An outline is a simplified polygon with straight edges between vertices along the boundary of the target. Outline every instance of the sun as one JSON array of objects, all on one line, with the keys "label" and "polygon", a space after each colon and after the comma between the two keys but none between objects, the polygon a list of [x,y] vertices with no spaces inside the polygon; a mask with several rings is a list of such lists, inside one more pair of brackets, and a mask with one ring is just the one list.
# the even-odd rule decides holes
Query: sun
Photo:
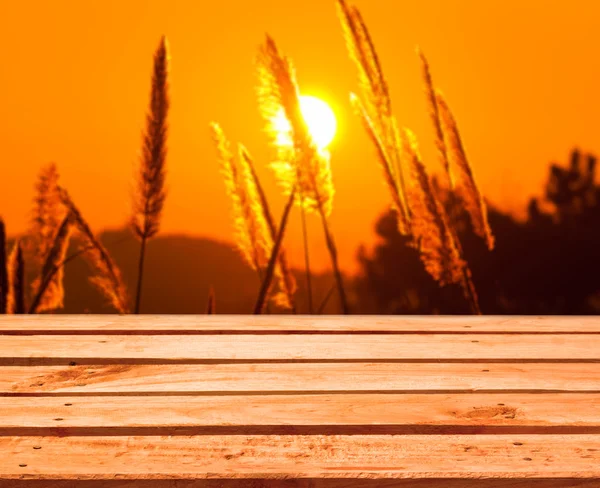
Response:
[{"label": "sun", "polygon": [[[300,108],[305,121],[308,127],[310,134],[318,149],[325,150],[329,147],[335,137],[337,130],[337,121],[334,112],[326,102],[314,96],[302,95],[300,98]],[[273,121],[273,125],[278,134],[277,144],[284,146],[287,145],[293,145],[289,134],[291,129],[290,125],[282,109],[276,116]]]}]

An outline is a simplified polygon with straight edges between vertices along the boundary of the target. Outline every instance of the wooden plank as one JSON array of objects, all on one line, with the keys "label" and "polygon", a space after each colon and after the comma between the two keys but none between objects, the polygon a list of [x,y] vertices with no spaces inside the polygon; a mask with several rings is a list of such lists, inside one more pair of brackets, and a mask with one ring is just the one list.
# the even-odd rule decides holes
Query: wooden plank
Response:
[{"label": "wooden plank", "polygon": [[2,488],[75,488],[133,488],[599,488],[599,481],[594,479],[554,478],[550,479],[530,478],[492,479],[423,479],[416,480],[400,479],[367,479],[305,478],[303,479],[267,479],[263,480],[253,479],[247,479],[225,480],[221,479],[189,480],[172,479],[168,480],[121,480],[117,479],[109,480],[77,480],[75,486],[73,480],[3,480]]},{"label": "wooden plank", "polygon": [[146,365],[34,366],[12,366],[0,368],[0,394],[140,394],[149,394],[263,392],[355,392],[360,391],[385,392],[505,392],[515,391],[524,392],[600,392],[600,364],[578,364],[526,363],[522,364],[454,363],[287,363],[279,364],[259,363],[255,364]]},{"label": "wooden plank", "polygon": [[[279,426],[313,426],[319,428],[305,431],[330,430],[336,426],[342,427],[357,426],[372,434],[372,426],[378,426],[380,432],[399,434],[465,431],[462,427],[477,427],[477,433],[498,432],[500,427],[526,427],[539,433],[572,430],[576,426],[580,432],[600,433],[600,394],[414,394],[272,395],[214,396],[122,397],[0,398],[0,411],[2,415],[0,434],[7,435],[6,430],[59,429],[78,428],[82,431],[106,428],[187,427],[245,427],[266,426],[280,432]],[[425,426],[436,426],[444,429],[424,429]],[[333,429],[342,434],[343,429]]]},{"label": "wooden plank", "polygon": [[463,435],[390,436],[384,435],[362,436],[264,436],[208,435],[204,436],[101,437],[0,437],[0,480],[33,477],[40,479],[150,479],[173,478],[181,479],[290,478],[346,478],[397,479],[462,478],[474,480],[481,478],[551,478],[600,479],[600,435]]},{"label": "wooden plank", "polygon": [[0,336],[0,359],[3,364],[14,364],[16,360],[37,358],[70,360],[83,359],[138,360],[149,361],[252,361],[256,360],[311,361],[317,360],[386,361],[395,360],[406,361],[523,360],[600,361],[600,341],[590,340],[590,336],[581,334],[557,335],[504,335],[500,334],[480,335],[420,335],[414,334],[400,335],[258,335],[154,336],[119,335],[57,336]]},{"label": "wooden plank", "polygon": [[253,333],[419,333],[423,334],[462,333],[523,333],[532,334],[561,333],[600,334],[600,320],[596,317],[528,317],[496,316],[474,317],[450,316],[353,316],[349,317],[279,316],[183,316],[171,315],[167,316],[69,315],[34,315],[30,316],[0,316],[0,334],[75,334],[90,333],[94,334],[169,333],[181,334],[186,333]]}]

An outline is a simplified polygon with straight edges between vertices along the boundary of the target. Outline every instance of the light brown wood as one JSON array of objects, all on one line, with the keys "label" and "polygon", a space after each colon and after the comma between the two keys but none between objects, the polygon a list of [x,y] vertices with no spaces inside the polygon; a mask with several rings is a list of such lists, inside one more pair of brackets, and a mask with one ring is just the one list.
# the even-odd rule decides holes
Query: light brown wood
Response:
[{"label": "light brown wood", "polygon": [[312,333],[323,332],[354,333],[358,332],[439,334],[444,333],[526,333],[530,334],[545,333],[559,333],[600,334],[600,321],[595,317],[535,317],[490,316],[478,317],[448,316],[408,316],[404,317],[390,316],[351,316],[347,317],[331,316],[316,317],[312,316],[227,316],[219,315],[209,316],[171,315],[167,316],[69,315],[35,315],[31,316],[0,317],[0,334],[96,333],[155,333],[159,332],[178,333],[282,333],[299,332]]},{"label": "light brown wood", "polygon": [[6,364],[17,358],[31,359],[39,358],[70,359],[74,358],[123,360],[132,359],[142,360],[217,361],[310,360],[351,360],[355,361],[424,360],[431,361],[487,359],[522,360],[600,361],[600,341],[591,340],[590,336],[582,334],[556,335],[504,335],[500,334],[480,335],[421,335],[413,334],[401,335],[248,335],[170,336],[104,335],[74,336],[68,335],[0,336],[0,359]]},{"label": "light brown wood", "polygon": [[537,363],[512,364],[500,363],[304,363],[286,363],[280,364],[255,363],[247,364],[151,365],[29,366],[0,367],[0,395],[19,393],[79,393],[83,394],[114,393],[132,394],[184,392],[188,393],[279,392],[342,391],[433,392],[437,391],[462,392],[504,392],[508,391],[531,392],[600,392],[600,363],[575,363],[571,364]]},{"label": "light brown wood", "polygon": [[444,433],[452,433],[455,427],[478,426],[482,434],[486,427],[517,427],[549,431],[571,427],[579,427],[600,432],[600,394],[498,394],[354,394],[204,396],[118,397],[34,397],[0,398],[0,410],[2,417],[0,429],[39,428],[189,427],[244,426],[251,430],[255,426],[318,426],[323,429],[327,426],[374,426],[399,427],[415,431],[421,426],[444,426]]},{"label": "light brown wood", "polygon": [[531,478],[459,479],[421,479],[417,480],[401,479],[377,479],[345,478],[341,479],[331,478],[304,478],[302,479],[242,479],[166,480],[121,480],[117,479],[109,480],[77,480],[74,486],[74,481],[40,480],[4,480],[1,488],[21,488],[25,485],[29,488],[598,488],[598,481],[593,479],[554,478],[550,479]]},{"label": "light brown wood", "polygon": [[199,317],[39,316],[0,318],[0,488],[307,488],[567,488],[600,486],[600,319],[579,317],[404,317]]},{"label": "light brown wood", "polygon": [[205,436],[101,437],[0,437],[0,479],[12,479],[27,475],[45,479],[176,478],[182,479],[221,478],[371,478],[375,479],[468,478],[492,477],[497,478],[600,478],[600,435],[509,435],[353,436],[294,435],[286,436],[252,436],[209,435]]}]

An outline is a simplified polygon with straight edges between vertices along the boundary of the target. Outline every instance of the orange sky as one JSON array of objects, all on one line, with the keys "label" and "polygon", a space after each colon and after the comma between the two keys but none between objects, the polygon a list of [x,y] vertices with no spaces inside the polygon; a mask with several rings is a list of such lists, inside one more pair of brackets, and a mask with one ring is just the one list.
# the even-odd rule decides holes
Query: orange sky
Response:
[{"label": "orange sky", "polygon": [[[169,38],[172,54],[168,197],[163,224],[164,232],[190,233],[231,240],[228,203],[209,135],[208,122],[218,120],[231,139],[242,141],[259,161],[266,161],[269,153],[255,99],[253,59],[266,31],[295,62],[303,92],[325,98],[337,112],[339,127],[332,163],[336,193],[332,223],[344,267],[353,268],[358,243],[372,241],[372,223],[389,202],[370,146],[349,106],[348,92],[357,88],[355,70],[347,57],[333,0],[246,1],[138,0],[61,0],[30,2],[0,0],[0,43],[3,52],[0,73],[1,140],[0,210],[11,234],[25,230],[37,170],[48,161],[57,161],[63,183],[95,229],[120,226],[128,216],[131,179],[138,156],[149,93],[152,54],[163,32]],[[512,0],[477,2],[473,0],[400,2],[357,0],[375,39],[392,91],[399,122],[417,132],[426,160],[433,161],[432,137],[414,48],[418,43],[429,58],[437,85],[443,90],[458,120],[469,156],[485,196],[493,203],[505,209],[522,209],[528,195],[541,189],[550,160],[565,161],[573,144],[600,154],[600,37],[600,4],[594,1]],[[312,253],[318,265],[327,265],[319,221],[315,217],[310,224]],[[300,227],[295,217],[286,244],[297,264],[301,263]],[[259,171],[278,213],[283,205],[270,172],[261,164]]]}]

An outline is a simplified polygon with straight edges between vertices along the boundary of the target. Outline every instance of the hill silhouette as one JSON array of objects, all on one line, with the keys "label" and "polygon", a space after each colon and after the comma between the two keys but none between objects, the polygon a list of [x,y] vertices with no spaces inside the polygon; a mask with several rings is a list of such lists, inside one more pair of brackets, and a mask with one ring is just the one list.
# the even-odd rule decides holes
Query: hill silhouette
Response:
[{"label": "hill silhouette", "polygon": [[[252,312],[258,291],[259,281],[257,274],[247,266],[235,249],[229,244],[209,239],[174,235],[164,235],[152,240],[149,244],[143,287],[142,314],[201,314],[206,312],[207,301],[210,285],[214,287],[216,293],[217,313],[247,314]],[[65,308],[59,313],[114,313],[114,311],[88,280],[89,273],[88,266],[84,259],[78,258],[68,264],[65,270]],[[129,230],[123,230],[102,232],[100,238],[122,271],[126,283],[130,292],[134,289],[137,272],[137,260],[140,245]],[[316,302],[320,302],[330,289],[333,279],[329,274],[314,276],[314,286]],[[299,289],[297,298],[300,311],[306,310],[301,272],[296,272]],[[337,300],[333,297],[325,311],[336,313]]]}]

